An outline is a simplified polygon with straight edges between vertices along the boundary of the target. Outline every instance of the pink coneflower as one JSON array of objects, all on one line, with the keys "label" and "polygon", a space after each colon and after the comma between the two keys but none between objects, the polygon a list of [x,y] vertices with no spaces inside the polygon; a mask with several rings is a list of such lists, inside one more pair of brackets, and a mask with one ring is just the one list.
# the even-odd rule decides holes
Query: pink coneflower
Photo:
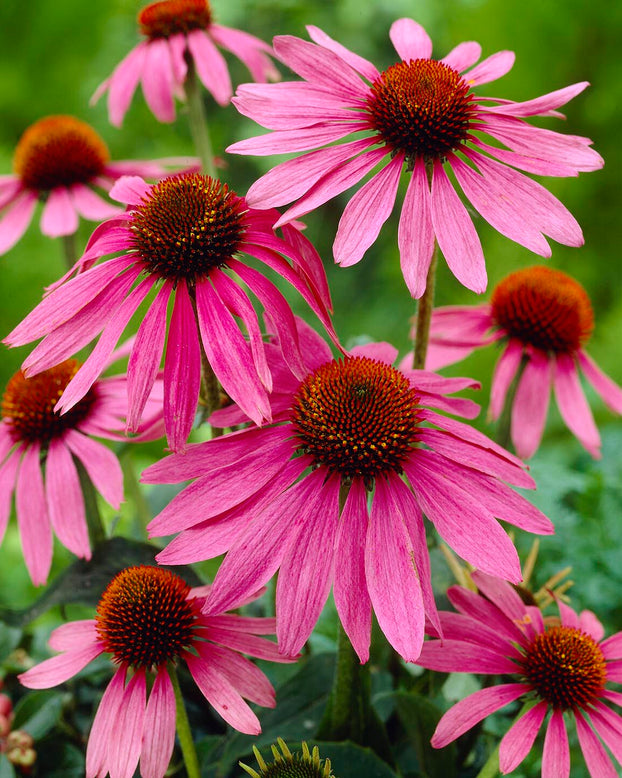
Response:
[{"label": "pink coneflower", "polygon": [[278,73],[268,55],[274,54],[270,46],[254,36],[242,31],[214,24],[210,3],[206,0],[165,0],[145,6],[138,14],[139,30],[147,39],[136,46],[115,69],[110,77],[100,85],[93,98],[95,102],[104,92],[108,90],[108,109],[110,122],[117,127],[121,125],[135,91],[140,81],[147,105],[160,122],[172,122],[175,118],[174,97],[184,99],[184,86],[190,61],[202,83],[220,105],[226,105],[231,101],[232,87],[227,65],[217,46],[227,49],[246,65],[253,79],[260,82],[278,78]]},{"label": "pink coneflower", "polygon": [[[174,300],[164,363],[164,415],[168,442],[173,451],[182,449],[191,430],[197,408],[201,379],[201,347],[225,391],[258,424],[271,417],[267,392],[272,389],[272,378],[266,362],[264,345],[256,313],[245,291],[227,273],[232,270],[258,299],[279,333],[289,367],[301,377],[304,372],[293,314],[281,293],[268,279],[237,257],[244,251],[289,281],[300,293],[334,336],[327,311],[328,289],[320,258],[306,239],[290,224],[284,228],[285,239],[277,238],[272,229],[279,213],[249,209],[245,201],[221,182],[195,173],[166,178],[152,187],[136,176],[118,181],[111,195],[129,206],[127,212],[98,226],[77,266],[82,272],[49,294],[5,340],[12,347],[46,336],[22,365],[29,376],[55,364],[103,332],[95,348],[64,393],[56,408],[66,413],[82,398],[100,373],[112,349],[141,303],[152,290],[158,290],[139,328],[128,366],[128,429],[134,430],[160,365],[166,339],[168,301]],[[99,257],[121,251],[122,255],[91,268]],[[245,340],[234,317],[238,317],[249,335]]]},{"label": "pink coneflower", "polygon": [[492,419],[497,419],[503,410],[511,384],[518,376],[518,384],[512,406],[511,435],[516,451],[521,458],[528,458],[537,450],[543,433],[552,387],[562,417],[568,427],[593,457],[600,458],[600,437],[579,381],[579,368],[596,391],[614,412],[622,414],[622,389],[603,373],[583,349],[594,328],[593,311],[587,294],[578,282],[561,271],[541,266],[535,266],[510,274],[494,288],[490,304],[478,306],[452,306],[435,310],[432,319],[427,365],[431,369],[438,369],[468,356],[474,349],[499,340],[505,340],[505,347],[494,373],[489,414]]},{"label": "pink coneflower", "polygon": [[[29,688],[41,689],[57,685],[70,679],[101,653],[111,654],[117,669],[100,702],[89,737],[86,758],[86,776],[133,776],[140,759],[140,774],[146,778],[162,778],[167,770],[174,746],[176,707],[173,688],[167,667],[183,660],[204,696],[223,719],[237,730],[256,736],[261,730],[258,719],[243,698],[266,707],[275,707],[275,693],[266,676],[239,652],[270,661],[288,661],[278,653],[276,644],[257,636],[274,633],[275,619],[252,618],[221,612],[206,616],[201,613],[206,588],[191,589],[183,579],[168,570],[144,565],[125,569],[112,580],[101,597],[95,619],[72,622],[57,628],[50,637],[50,646],[62,654],[45,661],[18,677]],[[147,695],[147,678],[154,678],[153,685]]]},{"label": "pink coneflower", "polygon": [[[54,532],[62,544],[79,557],[90,559],[91,553],[85,515],[84,498],[76,462],[85,470],[95,487],[109,504],[117,510],[123,499],[123,478],[119,461],[110,449],[92,438],[99,437],[112,440],[127,439],[122,435],[127,407],[126,376],[105,377],[93,384],[83,398],[67,413],[61,416],[54,408],[63,391],[80,367],[78,360],[70,359],[28,379],[20,370],[10,379],[2,398],[0,432],[0,540],[5,534],[14,490],[17,519],[26,566],[34,585],[45,584],[51,566]],[[138,428],[140,440],[157,438],[162,434],[161,388],[158,396],[152,395],[145,410],[145,418]]]},{"label": "pink coneflower", "polygon": [[[332,587],[341,622],[362,662],[368,660],[372,607],[388,640],[407,661],[417,658],[423,640],[424,614],[436,620],[423,516],[423,512],[450,546],[476,567],[517,582],[522,579],[515,547],[495,517],[537,533],[552,533],[550,521],[503,482],[530,488],[535,484],[523,470],[521,462],[470,426],[439,414],[438,410],[472,418],[479,409],[471,400],[444,396],[475,384],[471,379],[443,378],[431,372],[394,369],[396,350],[386,342],[358,347],[343,359],[334,360],[328,347],[311,329],[299,323],[308,372],[301,382],[282,368],[271,399],[274,425],[240,431],[188,449],[185,455],[169,457],[144,471],[143,481],[155,483],[195,479],[148,526],[152,536],[182,532],[157,558],[162,563],[187,563],[228,552],[217,574],[205,612],[234,605],[280,570],[276,593],[277,628],[280,650],[289,655],[298,652],[311,632]],[[219,413],[234,422],[231,409]],[[278,360],[278,348],[268,352]]]},{"label": "pink coneflower", "polygon": [[[384,164],[352,198],[343,212],[333,248],[336,262],[347,267],[359,261],[375,239],[392,210],[403,169],[411,173],[399,223],[398,240],[403,275],[413,298],[422,296],[436,238],[452,272],[465,287],[483,293],[487,282],[484,257],[476,230],[444,167],[447,162],[469,202],[501,233],[544,257],[552,254],[544,234],[566,245],[580,246],[584,238],[573,216],[545,189],[513,168],[542,175],[567,176],[602,167],[603,161],[586,138],[563,135],[527,124],[522,117],[558,115],[555,110],[585,89],[586,81],[523,103],[475,95],[470,88],[498,79],[512,69],[514,53],[502,50],[473,67],[482,51],[476,42],[461,43],[441,60],[431,59],[432,43],[422,26],[407,18],[393,23],[389,36],[401,60],[381,73],[371,63],[353,53],[315,27],[307,27],[314,44],[288,35],[274,39],[275,52],[304,81],[270,85],[242,85],[233,101],[239,111],[275,133],[233,144],[228,152],[259,155],[319,149],[275,167],[252,186],[246,198],[253,207],[271,207],[297,201],[281,218],[282,223],[308,212],[362,180],[375,167]],[[358,132],[361,138],[333,144]],[[483,141],[482,132],[493,138],[493,146]]]},{"label": "pink coneflower", "polygon": [[622,695],[605,687],[607,682],[622,683],[622,631],[603,641],[604,629],[593,613],[584,610],[580,615],[558,600],[560,619],[544,619],[538,607],[525,605],[513,587],[505,582],[474,572],[473,577],[480,593],[456,586],[448,590],[449,599],[459,613],[439,612],[444,638],[425,642],[418,664],[437,671],[514,676],[514,681],[484,688],[453,706],[442,718],[432,739],[432,745],[438,748],[447,745],[486,717],[508,704],[520,699],[533,701],[533,706],[512,725],[501,741],[499,755],[501,773],[506,774],[516,769],[529,752],[549,710],[551,715],[546,728],[542,761],[542,778],[569,778],[570,758],[566,725],[570,714],[575,719],[579,742],[591,776],[595,778],[615,778],[618,774],[600,740],[609,748],[617,761],[622,764],[622,718],[605,703],[622,704]]},{"label": "pink coneflower", "polygon": [[[140,175],[144,177],[160,178],[168,171],[161,162],[127,161],[111,162],[106,144],[89,125],[71,116],[59,115],[46,117],[36,122],[25,131],[17,145],[14,157],[14,175],[0,176],[0,254],[6,252],[21,238],[31,221],[37,202],[44,202],[40,225],[42,233],[52,238],[72,234],[78,229],[79,216],[92,221],[98,221],[121,212],[120,208],[105,200],[97,193],[96,188],[108,192],[116,180],[124,175]],[[171,164],[181,166],[183,161],[172,159]]]}]

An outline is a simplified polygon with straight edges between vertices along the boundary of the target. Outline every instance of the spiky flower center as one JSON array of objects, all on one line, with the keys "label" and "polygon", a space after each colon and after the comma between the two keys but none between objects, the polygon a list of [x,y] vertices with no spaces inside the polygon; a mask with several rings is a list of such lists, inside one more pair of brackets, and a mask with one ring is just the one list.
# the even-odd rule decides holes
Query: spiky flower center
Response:
[{"label": "spiky flower center", "polygon": [[205,0],[163,0],[144,7],[137,15],[141,33],[151,39],[166,38],[179,33],[187,33],[195,29],[207,29],[211,22],[212,17],[209,3]]},{"label": "spiky flower center", "polygon": [[179,655],[180,651],[192,643],[196,614],[194,605],[187,598],[190,588],[184,580],[168,570],[152,566],[141,565],[124,569],[112,580],[104,592],[97,608],[96,629],[104,644],[105,650],[113,655],[115,661],[136,668],[150,668],[159,666]]},{"label": "spiky flower center", "polygon": [[78,361],[71,359],[30,378],[26,378],[21,370],[14,374],[8,383],[2,401],[2,417],[10,422],[11,432],[15,441],[48,443],[66,430],[75,428],[87,417],[96,398],[96,389],[92,388],[72,409],[62,415],[53,410],[70,380],[74,377],[81,365]]},{"label": "spiky flower center", "polygon": [[404,375],[389,365],[366,357],[351,357],[324,364],[306,378],[299,387],[293,401],[291,419],[302,449],[313,457],[316,466],[324,466],[341,474],[342,478],[348,480],[356,476],[362,477],[368,486],[380,474],[389,470],[402,472],[402,465],[416,440],[418,417],[417,407],[419,398]]},{"label": "spiky flower center", "polygon": [[46,192],[57,187],[89,182],[102,173],[109,160],[109,153],[106,145],[97,133],[87,124],[71,116],[58,115],[43,118],[26,129],[16,147],[13,163],[14,171],[20,178],[25,187]]},{"label": "spiky flower center", "polygon": [[574,627],[556,626],[538,635],[529,646],[521,663],[526,678],[540,697],[556,709],[566,710],[586,707],[596,701],[604,687],[607,675],[605,658],[599,646],[591,636]]},{"label": "spiky flower center", "polygon": [[493,321],[506,330],[510,336],[545,351],[570,352],[578,350],[589,338],[593,330],[594,323],[592,307],[586,292],[576,280],[558,270],[543,266],[536,266],[510,274],[498,284],[492,295],[491,301]]},{"label": "spiky flower center", "polygon": [[132,246],[148,265],[149,272],[168,279],[193,281],[208,274],[211,269],[224,266],[238,250],[244,230],[245,202],[219,181],[200,174],[184,174],[167,178],[154,185],[133,212],[130,224]]},{"label": "spiky flower center", "polygon": [[260,772],[240,762],[240,766],[253,778],[334,778],[329,759],[324,760],[320,759],[319,750],[316,745],[311,752],[308,745],[304,740],[302,744],[302,752],[292,753],[282,738],[278,738],[278,748],[275,743],[271,747],[274,761],[267,763],[257,748],[253,745],[253,751],[257,760]]},{"label": "spiky flower center", "polygon": [[455,149],[467,138],[472,112],[472,97],[468,85],[456,70],[439,61],[428,59],[417,59],[397,63],[385,70],[372,85],[367,107],[372,126],[386,144],[394,150],[404,152],[413,163],[418,156],[427,161],[442,158],[450,151]]}]

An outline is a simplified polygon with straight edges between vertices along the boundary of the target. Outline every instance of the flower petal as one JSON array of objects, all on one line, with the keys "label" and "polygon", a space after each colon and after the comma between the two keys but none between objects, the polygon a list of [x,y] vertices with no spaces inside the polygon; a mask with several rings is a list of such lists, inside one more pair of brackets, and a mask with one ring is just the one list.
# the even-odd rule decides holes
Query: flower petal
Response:
[{"label": "flower petal", "polygon": [[562,711],[558,709],[554,709],[545,734],[542,762],[542,778],[570,778],[570,757],[568,739]]},{"label": "flower petal", "polygon": [[143,738],[140,760],[140,773],[143,778],[161,778],[166,773],[174,747],[175,737],[176,706],[173,688],[165,666],[159,668],[148,700],[144,719]]},{"label": "flower petal", "polygon": [[390,28],[390,38],[397,52],[401,59],[407,62],[411,60],[422,59],[430,59],[432,52],[432,42],[429,36],[423,27],[413,20],[409,18],[402,18],[395,21]]}]

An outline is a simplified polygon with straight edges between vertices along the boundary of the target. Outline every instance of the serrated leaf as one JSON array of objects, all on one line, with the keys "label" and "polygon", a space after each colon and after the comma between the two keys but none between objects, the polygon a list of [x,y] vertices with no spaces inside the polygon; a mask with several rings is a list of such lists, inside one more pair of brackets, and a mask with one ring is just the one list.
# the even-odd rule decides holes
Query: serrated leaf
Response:
[{"label": "serrated leaf", "polygon": [[420,775],[424,778],[451,778],[456,775],[455,766],[455,749],[452,743],[444,749],[433,749],[430,744],[430,740],[441,716],[441,711],[426,698],[417,695],[404,692],[396,692],[395,697],[397,714],[417,757]]},{"label": "serrated leaf", "polygon": [[[95,549],[91,560],[77,560],[59,575],[47,588],[41,597],[30,607],[20,610],[0,608],[0,620],[12,626],[24,626],[54,606],[61,604],[79,604],[96,606],[104,590],[112,578],[123,569],[133,565],[146,564],[155,565],[155,556],[160,549],[156,546],[119,537],[115,537],[104,542]],[[203,583],[188,566],[168,568],[180,574],[191,586],[198,586]]]},{"label": "serrated leaf", "polygon": [[40,739],[56,725],[61,715],[63,704],[62,694],[55,690],[44,690],[30,693],[21,699],[15,707],[12,728],[25,730],[36,740]]}]

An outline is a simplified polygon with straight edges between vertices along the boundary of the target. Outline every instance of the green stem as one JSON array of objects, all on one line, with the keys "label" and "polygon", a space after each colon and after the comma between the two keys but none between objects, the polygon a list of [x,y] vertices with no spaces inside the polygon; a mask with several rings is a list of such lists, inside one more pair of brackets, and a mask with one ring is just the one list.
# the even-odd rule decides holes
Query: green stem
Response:
[{"label": "green stem", "polygon": [[72,234],[62,236],[61,238],[63,249],[63,256],[67,269],[71,269],[77,260],[76,237],[76,233],[70,233]]},{"label": "green stem", "polygon": [[[200,342],[201,374],[201,381],[200,398],[201,409],[199,421],[199,425],[202,425],[209,417],[212,413],[220,407],[220,388],[219,383],[208,359],[203,346],[202,342]],[[197,331],[200,331],[195,292],[194,288],[189,288],[189,292],[196,322]],[[212,436],[217,437],[223,433],[220,429],[212,427]]]},{"label": "green stem", "polygon": [[189,125],[196,151],[201,161],[202,172],[213,178],[218,178],[215,167],[213,150],[202,96],[193,61],[188,61],[188,69],[184,87],[187,100]]},{"label": "green stem", "polygon": [[434,251],[428,271],[426,282],[426,288],[423,295],[419,300],[417,309],[413,365],[414,369],[424,369],[428,347],[430,326],[434,302],[436,270],[438,262],[439,248],[438,243],[435,241]]},{"label": "green stem", "polygon": [[175,667],[171,662],[168,666],[169,675],[173,687],[176,705],[176,727],[188,778],[200,778],[200,767],[194,742]]},{"label": "green stem", "polygon": [[128,446],[123,452],[123,456],[119,457],[124,477],[124,481],[127,493],[133,501],[135,509],[134,514],[134,523],[138,536],[144,536],[146,526],[150,521],[152,517],[151,512],[143,491],[140,487],[139,481],[136,473],[135,464]]},{"label": "green stem", "polygon": [[86,518],[90,542],[92,549],[104,542],[106,539],[106,534],[97,502],[96,490],[85,468],[79,460],[74,459],[76,466],[84,499]]}]

